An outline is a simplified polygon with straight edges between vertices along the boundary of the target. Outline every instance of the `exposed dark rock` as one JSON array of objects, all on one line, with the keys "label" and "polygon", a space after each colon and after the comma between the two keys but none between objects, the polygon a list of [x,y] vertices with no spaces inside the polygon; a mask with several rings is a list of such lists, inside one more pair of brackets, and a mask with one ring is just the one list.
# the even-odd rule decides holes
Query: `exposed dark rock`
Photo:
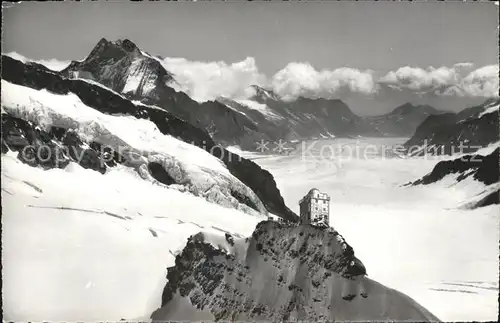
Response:
[{"label": "exposed dark rock", "polygon": [[490,154],[485,156],[476,154],[474,155],[465,155],[456,159],[437,163],[433,170],[422,178],[406,185],[424,185],[434,183],[442,179],[446,176],[452,174],[459,174],[456,181],[461,181],[466,178],[471,176],[475,179],[482,182],[486,185],[488,185],[499,182],[499,150],[498,148]]},{"label": "exposed dark rock", "polygon": [[106,168],[116,165],[116,163],[110,164],[110,158],[102,151],[94,145],[94,147],[85,145],[75,132],[57,127],[51,127],[51,129],[46,131],[41,129],[32,123],[8,114],[2,114],[2,142],[5,143],[5,149],[1,153],[6,153],[9,149],[18,152],[18,159],[31,166],[39,166],[46,169],[57,168],[64,168],[68,165],[70,161],[74,161],[84,168],[91,169],[102,173],[106,173]]},{"label": "exposed dark rock", "polygon": [[4,154],[8,152],[9,150],[9,149],[6,143],[3,138],[2,136],[1,143],[1,153]]},{"label": "exposed dark rock", "polygon": [[152,162],[148,163],[148,169],[151,175],[152,176],[161,183],[168,185],[175,184],[176,182],[175,181],[168,173],[163,167],[160,163],[155,162]]},{"label": "exposed dark rock", "polygon": [[225,234],[225,238],[228,243],[232,246],[234,245],[234,239],[230,234],[226,233]]},{"label": "exposed dark rock", "polygon": [[244,204],[253,209],[258,210],[258,208],[252,201],[249,197],[242,194],[240,192],[236,191],[232,190],[234,191],[231,191],[231,195],[242,204]]}]

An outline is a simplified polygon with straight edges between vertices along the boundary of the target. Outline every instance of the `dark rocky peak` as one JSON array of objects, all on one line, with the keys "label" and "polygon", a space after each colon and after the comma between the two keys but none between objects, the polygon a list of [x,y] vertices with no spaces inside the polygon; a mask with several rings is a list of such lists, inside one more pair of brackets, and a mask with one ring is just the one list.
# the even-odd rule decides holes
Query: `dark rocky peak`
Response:
[{"label": "dark rocky peak", "polygon": [[113,44],[119,47],[128,52],[132,52],[136,51],[136,52],[140,51],[138,47],[133,42],[128,39],[124,39],[122,40],[120,39],[114,42],[113,43]]},{"label": "dark rocky peak", "polygon": [[88,56],[85,61],[102,60],[107,60],[109,59],[118,60],[122,58],[129,53],[133,53],[137,54],[141,52],[138,47],[131,41],[127,39],[114,41],[109,41],[102,37]]},{"label": "dark rocky peak", "polygon": [[399,106],[391,112],[388,114],[393,115],[404,115],[416,113],[421,114],[428,114],[426,115],[436,114],[440,113],[440,111],[431,106],[427,105],[415,105],[411,103],[406,103],[400,106]]},{"label": "dark rocky peak", "polygon": [[84,61],[74,61],[65,69],[61,73],[64,77],[89,79],[100,83],[118,92],[126,93],[130,93],[132,99],[139,99],[143,96],[157,97],[159,88],[165,88],[168,92],[173,90],[165,85],[173,80],[173,75],[164,69],[160,61],[143,52],[131,41],[127,39],[111,41],[102,38]]},{"label": "dark rocky peak", "polygon": [[280,97],[273,91],[269,89],[266,89],[257,85],[251,85],[252,89],[256,90],[255,91],[255,95],[251,98],[259,102],[262,102],[267,100],[271,100],[280,101]]}]

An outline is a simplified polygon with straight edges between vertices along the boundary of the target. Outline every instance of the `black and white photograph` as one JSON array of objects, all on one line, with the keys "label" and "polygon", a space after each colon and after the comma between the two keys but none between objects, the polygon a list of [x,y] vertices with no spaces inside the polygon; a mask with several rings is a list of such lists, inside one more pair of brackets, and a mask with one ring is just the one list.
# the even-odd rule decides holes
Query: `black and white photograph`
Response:
[{"label": "black and white photograph", "polygon": [[2,313],[5,322],[334,322],[486,322],[499,320],[500,177],[499,172],[499,1],[239,1],[22,1],[2,4],[1,115]]}]

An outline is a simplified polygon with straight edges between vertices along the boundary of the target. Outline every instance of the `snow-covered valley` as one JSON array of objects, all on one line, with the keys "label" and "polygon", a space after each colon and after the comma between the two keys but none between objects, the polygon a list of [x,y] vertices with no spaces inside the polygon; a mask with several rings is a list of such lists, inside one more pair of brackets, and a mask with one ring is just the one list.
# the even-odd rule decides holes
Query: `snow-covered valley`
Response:
[{"label": "snow-covered valley", "polygon": [[[388,286],[407,294],[444,321],[495,320],[498,312],[498,249],[500,213],[496,205],[465,211],[459,207],[484,190],[484,184],[468,179],[457,183],[454,176],[448,176],[438,183],[422,186],[403,187],[402,184],[420,177],[431,171],[437,161],[451,157],[399,158],[386,153],[386,157],[381,156],[382,147],[394,147],[403,143],[405,139],[381,139],[370,138],[357,140],[341,139],[300,144],[292,156],[267,156],[247,154],[273,174],[288,206],[298,212],[298,200],[313,186],[329,194],[331,198],[330,213],[330,225],[343,234],[366,266],[368,276]],[[490,153],[493,148],[484,148],[483,152]],[[359,152],[356,158],[356,146]]]}]

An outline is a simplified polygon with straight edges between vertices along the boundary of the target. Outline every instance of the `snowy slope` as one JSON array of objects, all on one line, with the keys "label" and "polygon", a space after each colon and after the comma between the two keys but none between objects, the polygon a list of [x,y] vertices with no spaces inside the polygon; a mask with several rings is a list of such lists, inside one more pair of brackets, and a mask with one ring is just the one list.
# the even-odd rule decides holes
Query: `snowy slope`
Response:
[{"label": "snowy slope", "polygon": [[281,119],[285,118],[284,117],[277,114],[272,110],[265,104],[261,103],[251,100],[236,100],[236,102],[247,107],[248,108],[255,110],[259,112],[265,117],[271,120]]},{"label": "snowy slope", "polygon": [[497,112],[498,114],[499,108],[499,104],[494,104],[497,102],[495,102],[486,107],[484,111],[480,113],[478,117],[480,118],[484,115],[486,114],[493,113]]},{"label": "snowy slope", "polygon": [[[225,206],[238,208],[253,214],[260,212],[267,213],[264,207],[256,194],[231,174],[220,160],[204,150],[161,133],[153,122],[143,119],[138,119],[128,116],[113,116],[104,114],[83,104],[75,94],[57,95],[44,90],[37,90],[13,84],[2,80],[2,109],[11,115],[37,124],[44,130],[48,131],[52,126],[74,130],[88,142],[94,141],[118,151],[126,159],[128,164],[139,172],[147,179],[152,179],[147,170],[147,164],[151,162],[159,163],[180,186],[178,188],[206,198],[208,200]],[[241,203],[234,197],[234,191],[247,198],[256,206],[257,210],[252,209],[246,205]]]},{"label": "snowy slope", "polygon": [[187,193],[153,184],[144,180],[134,171],[127,167],[117,166],[104,175],[94,171],[84,169],[74,163],[63,169],[44,170],[23,164],[10,152],[2,156],[3,293],[4,319],[19,321],[77,321],[133,319],[147,318],[161,303],[161,290],[165,284],[166,267],[173,264],[174,254],[184,246],[186,238],[202,229],[217,233],[223,229],[236,236],[245,236],[250,234],[257,223],[265,217],[251,216],[233,209],[224,208]]},{"label": "snowy slope", "polygon": [[[408,295],[444,321],[496,321],[498,313],[498,249],[500,214],[497,204],[468,211],[461,208],[463,204],[485,194],[486,185],[470,177],[457,183],[455,175],[451,175],[436,183],[428,185],[406,187],[401,185],[421,177],[430,172],[440,160],[453,158],[449,156],[431,156],[401,159],[391,155],[391,150],[404,142],[407,138],[393,139],[367,138],[359,140],[339,139],[305,143],[291,156],[259,156],[252,159],[273,174],[286,202],[293,210],[298,211],[298,201],[313,186],[331,195],[330,222],[349,242],[365,265],[370,278]],[[497,145],[477,151],[482,154],[490,154]],[[387,148],[385,158],[380,152]],[[364,147],[370,148],[364,157]]]}]

